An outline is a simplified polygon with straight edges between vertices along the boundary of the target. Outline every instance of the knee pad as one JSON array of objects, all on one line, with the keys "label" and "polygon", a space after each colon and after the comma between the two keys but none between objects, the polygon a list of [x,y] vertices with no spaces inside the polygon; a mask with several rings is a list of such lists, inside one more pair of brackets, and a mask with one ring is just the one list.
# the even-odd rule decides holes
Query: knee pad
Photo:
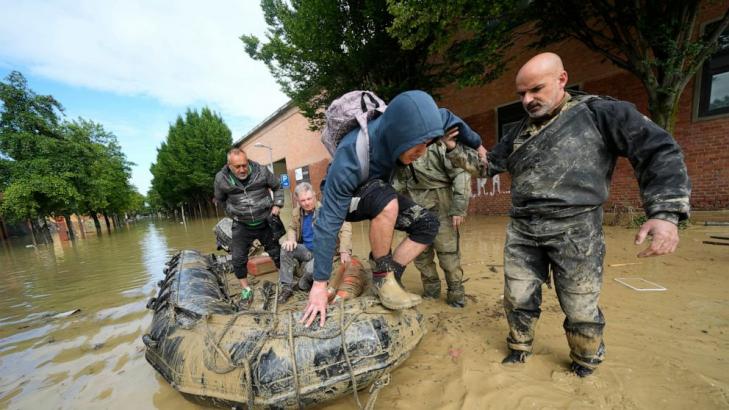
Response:
[{"label": "knee pad", "polygon": [[439,221],[437,216],[435,213],[426,210],[419,215],[412,223],[409,230],[407,232],[410,239],[418,243],[428,245],[433,243],[439,230]]}]

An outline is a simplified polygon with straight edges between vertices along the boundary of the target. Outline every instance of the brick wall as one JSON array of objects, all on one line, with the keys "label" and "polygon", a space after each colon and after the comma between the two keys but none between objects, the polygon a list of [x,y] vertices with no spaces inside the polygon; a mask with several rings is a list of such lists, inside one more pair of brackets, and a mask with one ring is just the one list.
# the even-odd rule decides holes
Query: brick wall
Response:
[{"label": "brick wall", "polygon": [[[694,119],[694,80],[687,86],[682,95],[674,135],[683,150],[693,187],[691,202],[692,210],[712,210],[729,209],[729,116],[707,119]],[[501,78],[486,86],[461,89],[453,87],[445,89],[440,104],[449,108],[469,123],[482,137],[485,147],[489,148],[495,144],[495,136],[497,131],[496,108],[517,101],[513,81],[519,67],[538,52],[525,47],[530,40],[524,38],[512,51],[513,63]],[[553,51],[561,56],[569,75],[569,84],[579,84],[585,92],[601,95],[607,95],[634,103],[641,112],[647,115],[647,96],[641,82],[631,74],[616,67],[577,42],[567,41],[543,51]],[[628,161],[622,157],[618,162],[613,177],[610,196],[604,208],[611,209],[614,205],[640,207],[640,199],[636,178]],[[490,194],[493,185],[491,180],[486,181],[485,186],[489,194],[472,197],[468,212],[487,214],[502,214],[508,212],[511,198],[507,192],[511,183],[507,175],[501,175],[501,193]],[[717,2],[705,5],[700,15],[700,21],[710,21],[720,16],[726,6]],[[473,193],[478,194],[477,184],[484,181],[473,180]]]},{"label": "brick wall", "polygon": [[[729,116],[706,120],[692,119],[693,111],[694,85],[692,80],[682,94],[675,132],[675,136],[684,151],[689,173],[693,183],[692,206],[694,210],[710,210],[729,209]],[[284,110],[254,132],[242,145],[253,160],[268,164],[268,149],[252,147],[257,142],[272,146],[274,162],[285,158],[292,191],[295,186],[294,169],[308,165],[312,184],[317,191],[330,157],[319,141],[319,134],[309,131],[306,119],[294,107]],[[440,91],[443,97],[439,104],[450,109],[465,120],[482,136],[485,148],[495,145],[497,107],[518,101],[513,85],[517,69],[538,51],[526,47],[533,39],[523,38],[512,49],[510,56],[514,59],[500,79],[486,86],[462,88],[450,87]],[[569,76],[569,85],[579,84],[584,91],[595,94],[608,95],[634,103],[641,112],[647,114],[647,97],[641,83],[631,74],[619,69],[579,43],[567,40],[542,51],[554,51],[562,57]],[[509,209],[511,198],[508,192],[511,184],[509,175],[500,175],[500,190],[491,181],[473,179],[473,195],[468,212],[484,214],[505,214]],[[614,172],[610,196],[606,205],[606,210],[615,205],[639,207],[640,202],[636,179],[627,160],[620,159]],[[726,5],[721,2],[705,2],[699,20],[704,22],[716,19],[724,12]]]}]

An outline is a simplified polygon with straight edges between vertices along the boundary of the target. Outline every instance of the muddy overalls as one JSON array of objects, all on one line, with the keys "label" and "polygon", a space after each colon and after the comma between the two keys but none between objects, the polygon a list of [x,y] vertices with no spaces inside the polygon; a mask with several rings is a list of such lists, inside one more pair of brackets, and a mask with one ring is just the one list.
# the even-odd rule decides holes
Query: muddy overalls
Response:
[{"label": "muddy overalls", "polygon": [[511,350],[531,352],[536,322],[540,316],[541,288],[552,277],[560,305],[566,316],[564,325],[572,359],[582,366],[593,369],[603,360],[605,350],[602,337],[605,320],[598,304],[602,281],[605,250],[602,226],[602,203],[607,200],[612,173],[618,156],[628,157],[636,172],[645,211],[649,217],[669,220],[675,223],[688,217],[690,186],[680,147],[670,135],[637,111],[632,104],[596,96],[574,95],[565,102],[559,114],[538,127],[524,120],[515,132],[497,144],[489,155],[488,176],[507,171],[512,175],[512,199],[511,220],[508,226],[504,254],[505,285],[504,290],[504,307],[509,326],[508,345]]}]

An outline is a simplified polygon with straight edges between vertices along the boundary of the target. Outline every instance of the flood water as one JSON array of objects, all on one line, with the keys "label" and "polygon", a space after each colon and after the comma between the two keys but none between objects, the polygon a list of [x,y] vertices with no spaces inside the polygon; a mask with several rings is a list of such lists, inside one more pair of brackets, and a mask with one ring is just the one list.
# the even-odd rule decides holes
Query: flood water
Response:
[{"label": "flood water", "polygon": [[[503,285],[502,250],[506,218],[471,217],[461,233],[467,300],[466,309],[449,309],[442,300],[425,302],[418,308],[427,317],[428,333],[409,359],[392,374],[392,383],[381,391],[376,408],[608,408],[631,409],[654,408],[729,408],[729,247],[702,244],[711,235],[728,235],[729,228],[692,227],[681,233],[682,243],[676,255],[638,261],[632,241],[634,231],[623,228],[605,228],[608,248],[601,305],[608,321],[606,330],[607,360],[593,377],[582,380],[568,374],[568,349],[561,326],[563,318],[553,291],[544,287],[544,302],[533,355],[524,367],[510,368],[499,364],[505,353],[506,323],[500,306]],[[22,243],[0,245],[0,408],[33,408],[194,409],[201,408],[186,401],[147,364],[141,339],[152,318],[145,306],[148,299],[155,295],[165,261],[178,250],[190,248],[214,252],[213,219],[188,221],[185,225],[172,221],[141,221],[125,229],[84,240],[29,247]],[[622,277],[639,277],[667,287],[666,292],[634,292],[613,280]],[[366,225],[354,225],[355,255],[366,256]],[[421,290],[417,270],[407,268],[404,286],[418,294]],[[324,408],[356,408],[351,396],[326,404]]]}]

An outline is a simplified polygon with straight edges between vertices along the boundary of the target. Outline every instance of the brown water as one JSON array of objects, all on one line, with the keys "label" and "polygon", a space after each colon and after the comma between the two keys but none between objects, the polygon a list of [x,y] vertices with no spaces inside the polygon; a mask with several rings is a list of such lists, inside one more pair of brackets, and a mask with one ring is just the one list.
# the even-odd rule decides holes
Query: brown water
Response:
[{"label": "brown water", "polygon": [[[377,408],[419,409],[424,408],[604,408],[637,409],[729,408],[729,246],[702,245],[709,235],[729,235],[729,228],[694,227],[682,232],[682,243],[677,255],[643,260],[634,258],[638,249],[630,243],[634,232],[623,228],[606,228],[608,251],[601,304],[608,322],[606,330],[607,360],[593,377],[583,380],[567,374],[568,350],[561,326],[562,317],[554,292],[545,288],[544,303],[533,355],[523,367],[504,367],[498,363],[505,353],[506,324],[500,305],[503,284],[501,258],[506,218],[471,217],[462,232],[462,248],[468,304],[464,310],[449,309],[442,300],[425,302],[418,308],[427,316],[429,332],[407,362],[392,374],[392,383],[380,392]],[[144,304],[155,294],[165,260],[179,249],[193,248],[212,253],[214,220],[194,220],[185,225],[167,221],[146,221],[110,235],[28,249],[23,243],[0,248],[0,408],[121,408],[197,409],[162,380],[145,361],[141,337],[152,319]],[[667,287],[665,292],[636,292],[614,281],[617,277],[641,277]],[[356,255],[366,256],[365,225],[354,226]],[[405,287],[420,293],[418,273],[411,266],[405,275]],[[348,396],[322,408],[356,408],[353,399]],[[81,308],[80,312],[65,318],[52,316]]]}]

